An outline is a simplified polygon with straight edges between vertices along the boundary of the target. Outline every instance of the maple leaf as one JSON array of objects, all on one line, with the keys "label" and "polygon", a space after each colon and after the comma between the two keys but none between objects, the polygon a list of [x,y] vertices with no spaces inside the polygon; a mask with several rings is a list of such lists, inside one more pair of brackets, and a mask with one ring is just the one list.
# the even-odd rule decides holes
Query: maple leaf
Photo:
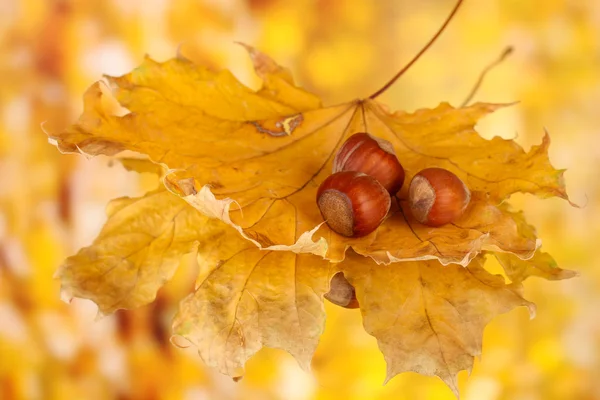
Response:
[{"label": "maple leaf", "polygon": [[[192,252],[198,245],[198,238],[202,236],[208,239],[207,233],[215,222],[191,209],[186,203],[164,189],[151,192],[140,198],[124,198],[113,200],[107,208],[108,220],[97,238],[91,246],[82,249],[75,255],[68,258],[58,270],[56,276],[61,279],[64,297],[68,299],[74,297],[90,299],[97,304],[101,313],[107,314],[122,308],[135,308],[153,301],[159,288],[173,276],[182,255]],[[194,220],[195,224],[190,224],[189,220]]]},{"label": "maple leaf", "polygon": [[522,298],[522,285],[514,283],[507,286],[502,277],[492,275],[483,269],[484,258],[478,255],[466,268],[455,265],[443,266],[436,261],[408,262],[386,266],[379,266],[372,262],[365,262],[365,258],[353,256],[343,263],[344,275],[355,288],[366,331],[376,337],[387,364],[387,381],[397,374],[406,371],[413,371],[421,374],[440,377],[458,397],[457,375],[460,370],[471,371],[475,357],[481,354],[483,328],[497,315],[519,306],[528,307],[531,318],[535,317],[535,306]]},{"label": "maple leaf", "polygon": [[[234,377],[242,376],[244,363],[263,346],[280,348],[295,356],[303,368],[307,369],[324,327],[325,316],[323,302],[333,270],[326,261],[312,255],[273,251],[262,251],[217,219],[206,217],[177,196],[162,188],[138,198],[114,199],[107,208],[108,220],[94,243],[68,258],[56,274],[61,279],[63,295],[67,300],[73,297],[89,299],[97,304],[101,314],[108,314],[120,309],[131,309],[153,302],[157,292],[173,275],[183,255],[196,250],[201,270],[197,289],[183,301],[174,323],[174,332],[195,344],[206,364]],[[135,163],[136,167],[147,170],[148,165]]]},{"label": "maple leaf", "polygon": [[[118,101],[132,112],[122,117],[110,115],[102,107],[102,92],[100,84],[93,85],[84,96],[85,111],[77,124],[52,138],[61,151],[113,155],[127,149],[140,153],[176,172],[167,177],[173,187],[194,178],[195,188],[181,190],[187,200],[200,210],[217,207],[223,210],[221,217],[262,248],[269,249],[273,246],[297,252],[309,252],[340,262],[349,247],[380,262],[437,258],[444,264],[458,262],[466,265],[470,259],[483,250],[510,252],[526,259],[532,256],[538,246],[535,240],[524,241],[515,236],[516,223],[497,205],[514,192],[532,193],[542,197],[555,196],[567,198],[562,177],[563,171],[555,170],[548,160],[549,136],[545,136],[542,144],[525,153],[514,141],[497,138],[485,141],[473,129],[480,118],[503,106],[479,103],[458,110],[445,103],[434,109],[391,113],[375,100],[357,100],[334,107],[318,108],[319,102],[302,90],[292,85],[280,67],[265,55],[250,48],[257,73],[265,79],[265,86],[257,93],[245,88],[226,71],[214,73],[181,58],[159,63],[148,59],[132,73],[118,78],[107,78]],[[342,238],[326,226],[314,201],[318,185],[329,175],[335,151],[346,138],[360,130],[392,142],[409,179],[423,168],[437,166],[450,170],[462,179],[474,193],[470,207],[457,223],[435,229],[419,226],[405,213],[406,185],[398,195],[400,208],[383,223],[377,232],[359,240]],[[277,85],[282,85],[300,99],[273,94]],[[201,192],[205,186],[214,196]]]},{"label": "maple leaf", "polygon": [[183,300],[173,325],[174,333],[182,336],[195,345],[206,364],[237,379],[243,375],[243,366],[248,359],[264,346],[286,350],[296,358],[303,369],[308,370],[320,336],[324,328],[325,318],[323,296],[327,292],[332,272],[327,263],[320,258],[309,254],[275,251],[263,251],[245,241],[238,252],[220,262],[201,282],[194,293]]},{"label": "maple leaf", "polygon": [[[550,254],[538,250],[533,256],[524,260],[510,253],[493,253],[495,257],[503,268],[507,277],[514,282],[521,282],[532,276],[541,277],[548,280],[557,280],[568,279],[579,275],[576,271],[566,270],[559,268],[556,262]],[[533,239],[536,235],[535,228],[526,222],[523,212],[516,212],[510,209],[509,205],[506,204],[501,207],[513,216],[511,217],[517,224],[518,233],[521,237]]]},{"label": "maple leaf", "polygon": [[[366,330],[377,338],[388,365],[388,378],[407,370],[441,377],[456,394],[456,373],[473,366],[473,357],[480,354],[483,328],[495,315],[523,305],[533,311],[533,305],[522,298],[520,282],[533,274],[556,280],[571,277],[573,273],[552,267],[549,256],[535,251],[541,246],[534,229],[505,203],[512,193],[521,192],[544,197],[557,196],[568,200],[561,171],[553,168],[548,159],[549,135],[527,152],[512,140],[480,138],[474,128],[479,119],[504,105],[478,103],[457,109],[446,103],[411,113],[391,112],[373,97],[324,108],[317,97],[296,86],[289,72],[255,49],[245,45],[264,84],[257,92],[244,86],[228,71],[213,72],[180,57],[161,63],[147,58],[141,66],[123,77],[106,77],[113,96],[130,113],[118,117],[102,102],[107,96],[101,83],[94,84],[84,96],[84,112],[75,125],[49,138],[61,152],[116,156],[127,150],[143,155],[166,171],[162,179],[165,188],[138,199],[123,200],[127,206],[115,207],[103,232],[93,245],[68,260],[59,272],[65,291],[94,300],[103,312],[138,306],[152,300],[161,284],[174,273],[178,256],[197,248],[201,271],[195,291],[183,300],[174,322],[174,332],[193,343],[206,363],[235,378],[241,377],[245,362],[263,346],[282,348],[293,355],[307,369],[324,324],[323,297],[328,291],[332,276],[341,271],[355,290]],[[331,231],[324,223],[315,201],[317,187],[330,173],[335,152],[350,135],[363,131],[391,142],[409,180],[425,167],[443,167],[457,174],[472,191],[471,202],[464,215],[452,223],[436,228],[420,225],[406,209],[407,185],[397,194],[389,216],[374,233],[359,239],[344,238]],[[484,271],[482,252],[494,254],[513,283]],[[146,162],[124,160],[124,165],[140,172],[154,171]],[[154,203],[153,196],[160,196],[162,203]]]},{"label": "maple leaf", "polygon": [[560,280],[567,279],[578,276],[577,271],[566,270],[559,268],[556,262],[550,254],[544,252],[538,251],[533,257],[527,260],[523,260],[510,254],[504,253],[493,253],[505,271],[506,275],[514,282],[521,282],[532,276],[542,277],[548,280]]}]

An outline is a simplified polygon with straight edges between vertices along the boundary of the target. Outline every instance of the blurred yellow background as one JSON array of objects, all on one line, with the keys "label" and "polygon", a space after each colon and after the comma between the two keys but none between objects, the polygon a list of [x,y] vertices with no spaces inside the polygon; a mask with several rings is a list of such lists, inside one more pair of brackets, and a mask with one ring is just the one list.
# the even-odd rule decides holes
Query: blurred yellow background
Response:
[{"label": "blurred yellow background", "polygon": [[[344,310],[327,303],[328,323],[313,363],[313,375],[303,372],[289,354],[265,349],[247,364],[247,376],[239,383],[206,368],[192,349],[185,351],[169,345],[170,321],[178,303],[193,287],[195,264],[189,258],[152,305],[95,321],[96,306],[86,301],[61,302],[53,273],[65,257],[91,242],[103,224],[105,202],[114,197],[140,194],[157,184],[152,176],[139,177],[102,157],[94,159],[61,155],[47,143],[43,130],[56,131],[74,121],[82,110],[82,92],[103,74],[118,75],[130,71],[147,54],[160,61],[173,56],[178,50],[197,62],[231,69],[242,81],[255,88],[260,82],[252,73],[246,52],[233,41],[250,43],[292,70],[304,87],[321,95],[327,105],[370,95],[410,59],[435,32],[453,5],[453,0],[295,0],[70,0],[0,0],[0,399],[284,399],[453,399],[452,393],[440,380],[406,372],[382,387],[386,367],[374,339],[363,331],[358,310]],[[522,208],[561,267],[581,271],[581,277],[564,282],[526,281],[526,297],[538,305],[538,317],[531,322],[523,308],[497,318],[485,332],[483,356],[470,376],[460,374],[461,397],[468,400],[600,399],[600,208],[600,112],[600,2],[596,0],[467,0],[441,40],[394,86],[379,99],[394,109],[412,110],[446,101],[459,106],[483,69],[510,44],[516,49],[511,57],[491,72],[474,99],[492,102],[521,102],[486,119],[478,128],[484,136],[516,137],[525,148],[540,142],[545,128],[552,135],[551,160],[556,168],[567,168],[566,180],[573,202],[587,205],[579,210],[558,199],[541,200],[528,196],[515,196],[513,202]]]}]

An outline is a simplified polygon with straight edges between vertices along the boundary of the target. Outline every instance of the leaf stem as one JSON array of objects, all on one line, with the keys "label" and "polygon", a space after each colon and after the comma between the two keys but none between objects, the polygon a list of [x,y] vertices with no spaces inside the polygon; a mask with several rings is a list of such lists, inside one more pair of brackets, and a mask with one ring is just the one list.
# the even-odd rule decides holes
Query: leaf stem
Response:
[{"label": "leaf stem", "polygon": [[389,81],[380,89],[369,97],[369,99],[374,99],[380,95],[384,92],[391,86],[421,57],[438,38],[445,29],[456,13],[463,2],[463,0],[458,0],[456,4],[451,12],[437,32],[429,41],[415,56],[411,61],[407,64]]},{"label": "leaf stem", "polygon": [[482,84],[488,72],[503,61],[505,58],[513,52],[513,48],[510,46],[507,47],[497,59],[486,67],[484,69],[480,74],[477,81],[469,94],[463,102],[460,107],[465,107],[472,99]]}]

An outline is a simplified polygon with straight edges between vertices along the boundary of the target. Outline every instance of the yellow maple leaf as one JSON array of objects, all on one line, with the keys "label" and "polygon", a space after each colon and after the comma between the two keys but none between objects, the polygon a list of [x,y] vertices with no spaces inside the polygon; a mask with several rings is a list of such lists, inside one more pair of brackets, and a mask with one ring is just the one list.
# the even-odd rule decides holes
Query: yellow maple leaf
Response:
[{"label": "yellow maple leaf", "polygon": [[[502,106],[479,103],[459,109],[443,104],[432,110],[420,110],[411,114],[400,112],[390,113],[374,99],[357,100],[334,107],[317,108],[319,103],[299,88],[293,89],[301,100],[273,95],[273,88],[285,84],[291,93],[287,74],[282,77],[279,67],[265,55],[250,49],[257,70],[269,84],[256,93],[245,88],[227,72],[213,73],[186,60],[176,59],[160,64],[148,59],[134,72],[119,78],[108,78],[116,97],[131,113],[121,117],[109,115],[102,107],[102,91],[99,83],[92,86],[85,96],[85,110],[77,125],[52,137],[61,151],[113,155],[124,150],[139,152],[177,172],[168,176],[173,186],[192,177],[197,184],[193,190],[182,190],[189,202],[201,210],[217,206],[224,209],[222,218],[264,249],[276,246],[298,252],[310,252],[340,262],[349,246],[379,262],[437,258],[443,263],[460,262],[464,264],[482,250],[511,252],[525,259],[532,256],[537,247],[535,240],[524,242],[510,233],[516,226],[497,205],[514,192],[532,193],[542,197],[555,196],[567,198],[561,172],[550,165],[547,153],[549,137],[526,153],[514,141],[497,138],[485,140],[473,130],[478,119]],[[328,229],[314,203],[317,186],[329,175],[335,151],[348,136],[360,131],[367,131],[392,143],[409,179],[422,168],[436,166],[450,170],[462,179],[474,193],[469,209],[456,224],[434,229],[419,227],[416,232],[401,212],[393,213],[376,232],[359,240],[342,238]],[[211,195],[196,196],[203,187],[210,189]],[[406,185],[399,194],[400,199],[406,198]],[[315,235],[305,235],[320,226]]]},{"label": "yellow maple leaf", "polygon": [[[579,275],[576,271],[566,270],[559,268],[553,257],[549,254],[538,250],[532,257],[525,259],[520,258],[511,253],[493,253],[495,257],[504,270],[507,277],[514,282],[521,282],[532,276],[541,277],[548,280],[557,280],[568,279]],[[519,236],[532,239],[536,237],[535,228],[526,222],[523,212],[516,212],[512,210],[505,203],[502,207],[506,212],[512,214],[512,219],[516,222]]]},{"label": "yellow maple leaf", "polygon": [[144,305],[154,300],[158,289],[172,277],[182,256],[193,251],[198,245],[198,237],[206,236],[214,229],[215,221],[201,215],[184,202],[164,189],[149,193],[140,198],[124,198],[113,200],[107,208],[108,220],[98,237],[91,246],[81,249],[77,254],[69,257],[61,266],[55,275],[62,280],[63,296],[67,299],[74,297],[90,299],[97,304],[101,313],[111,313],[122,308],[130,309]]},{"label": "yellow maple leaf", "polygon": [[182,336],[195,345],[206,364],[237,379],[243,375],[243,366],[248,359],[264,346],[283,349],[292,354],[305,370],[309,370],[311,361],[324,327],[325,317],[323,298],[328,289],[332,271],[327,262],[313,255],[276,251],[263,251],[246,241],[233,256],[220,262],[200,284],[195,292],[181,302],[180,309],[174,320],[174,333]]},{"label": "yellow maple leaf", "polygon": [[484,258],[478,255],[466,268],[455,265],[443,266],[436,261],[408,262],[386,266],[379,266],[360,257],[353,256],[343,263],[344,275],[355,288],[366,331],[376,337],[387,364],[387,381],[400,372],[413,371],[421,374],[440,377],[458,397],[457,375],[460,370],[472,370],[474,357],[481,356],[483,329],[495,316],[519,306],[528,307],[531,318],[535,317],[535,306],[523,298],[520,284],[506,285],[502,277],[492,275],[483,268]]},{"label": "yellow maple leaf", "polygon": [[[213,72],[180,57],[160,64],[148,58],[135,71],[118,78],[106,77],[114,96],[130,113],[116,117],[103,104],[104,90],[97,82],[84,95],[84,112],[76,124],[50,139],[63,152],[114,156],[126,150],[142,154],[166,170],[162,180],[166,189],[142,197],[118,202],[97,242],[69,259],[59,273],[66,291],[94,300],[105,313],[120,307],[134,307],[152,300],[160,285],[173,274],[178,255],[191,251],[198,242],[201,271],[196,290],[182,301],[173,330],[194,344],[207,364],[235,378],[242,376],[244,363],[263,346],[282,348],[291,354],[307,369],[324,325],[323,297],[328,291],[331,277],[340,271],[354,287],[367,331],[377,338],[388,363],[388,379],[405,370],[441,377],[456,394],[456,373],[472,367],[473,357],[480,354],[483,328],[494,316],[524,304],[533,312],[533,305],[521,297],[520,282],[531,274],[561,279],[573,274],[535,273],[531,268],[546,272],[549,260],[536,252],[541,243],[522,215],[511,210],[505,202],[515,192],[568,199],[560,170],[553,169],[548,158],[549,136],[527,153],[515,141],[496,138],[486,141],[473,129],[478,120],[503,105],[479,103],[457,109],[447,104],[410,113],[390,111],[374,97],[323,108],[318,98],[295,85],[289,72],[255,49],[245,45],[264,84],[257,92],[245,87],[227,71]],[[391,142],[409,178],[425,167],[443,167],[457,174],[472,191],[471,202],[463,217],[438,229],[418,224],[406,209],[407,185],[398,193],[389,216],[375,232],[360,239],[341,238],[324,223],[315,201],[318,186],[331,172],[333,158],[340,145],[355,132],[366,132]],[[484,270],[482,252],[494,253],[514,282],[508,285]]]},{"label": "yellow maple leaf", "polygon": [[180,311],[174,322],[174,332],[195,344],[206,364],[234,377],[242,376],[244,363],[263,346],[280,348],[289,352],[307,369],[324,327],[325,316],[322,296],[327,292],[333,269],[324,260],[309,254],[275,251],[262,251],[217,219],[210,219],[164,188],[137,198],[125,198],[114,200],[108,206],[108,221],[94,243],[68,258],[56,273],[62,284],[63,295],[68,299],[75,297],[90,299],[98,305],[100,313],[107,314],[117,310],[135,308],[154,301],[158,290],[173,276],[182,255],[196,250],[201,264],[197,290],[182,301]]}]

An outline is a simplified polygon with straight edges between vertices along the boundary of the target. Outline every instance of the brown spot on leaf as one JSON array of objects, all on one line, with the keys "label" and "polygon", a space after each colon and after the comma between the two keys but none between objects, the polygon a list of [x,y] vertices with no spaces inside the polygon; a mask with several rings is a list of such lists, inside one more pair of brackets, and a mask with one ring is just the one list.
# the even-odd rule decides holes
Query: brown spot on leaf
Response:
[{"label": "brown spot on leaf", "polygon": [[303,114],[298,114],[292,117],[288,117],[275,121],[271,120],[263,121],[254,121],[249,123],[255,126],[258,132],[267,134],[275,137],[288,136],[292,134],[297,127],[301,125],[304,120]]}]

